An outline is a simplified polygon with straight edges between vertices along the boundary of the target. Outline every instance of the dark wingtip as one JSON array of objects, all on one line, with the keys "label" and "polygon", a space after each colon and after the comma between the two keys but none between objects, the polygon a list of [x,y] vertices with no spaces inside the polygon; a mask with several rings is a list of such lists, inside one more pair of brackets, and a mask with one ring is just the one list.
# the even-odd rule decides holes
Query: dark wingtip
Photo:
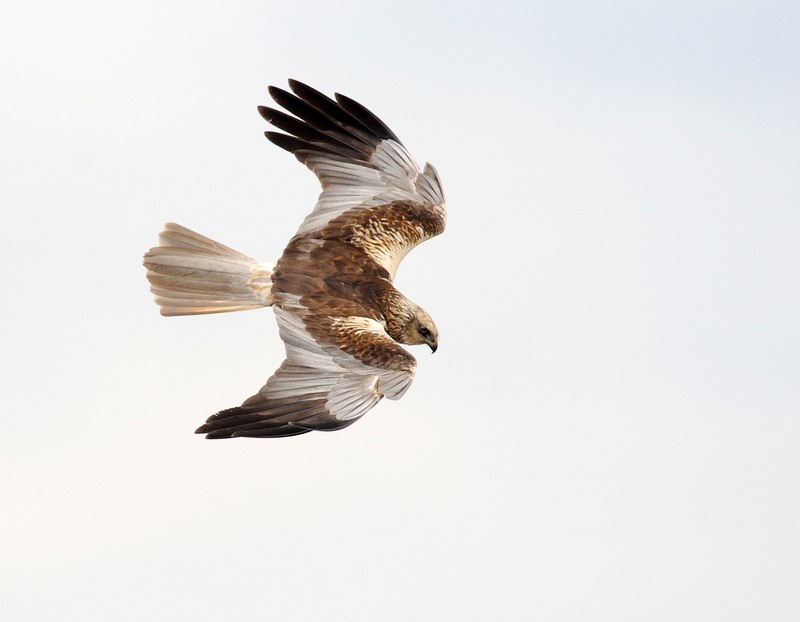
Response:
[{"label": "dark wingtip", "polygon": [[304,88],[308,88],[307,85],[297,79],[289,78],[288,80],[288,84],[291,90],[296,93],[298,89],[302,90]]},{"label": "dark wingtip", "polygon": [[208,432],[209,430],[209,425],[206,423],[197,428],[194,432],[196,434],[204,434]]},{"label": "dark wingtip", "polygon": [[293,136],[273,131],[265,131],[264,133],[267,139],[274,144],[292,153],[300,149],[311,146],[303,141]]},{"label": "dark wingtip", "polygon": [[258,107],[259,114],[272,125],[286,134],[282,135],[276,132],[267,132],[266,136],[272,143],[294,154],[301,162],[305,162],[309,154],[321,153],[341,157],[364,164],[369,162],[381,140],[390,139],[400,142],[396,135],[377,116],[355,100],[337,93],[333,99],[296,79],[288,79],[289,90],[269,85],[268,91],[273,100],[285,111],[263,106]]},{"label": "dark wingtip", "polygon": [[268,121],[270,121],[270,111],[271,109],[265,106],[261,105],[260,104],[257,108],[257,109],[261,117]]},{"label": "dark wingtip", "polygon": [[400,143],[399,139],[394,133],[383,121],[367,108],[355,100],[347,96],[340,93],[335,93],[334,97],[341,108],[356,118],[376,136],[381,139],[390,139]]},{"label": "dark wingtip", "polygon": [[288,100],[296,98],[293,94],[281,88],[274,86],[268,86],[268,92],[269,94],[275,102],[281,105]]},{"label": "dark wingtip", "polygon": [[205,435],[205,440],[217,440],[230,438],[236,435],[222,431],[220,432],[210,432]]}]

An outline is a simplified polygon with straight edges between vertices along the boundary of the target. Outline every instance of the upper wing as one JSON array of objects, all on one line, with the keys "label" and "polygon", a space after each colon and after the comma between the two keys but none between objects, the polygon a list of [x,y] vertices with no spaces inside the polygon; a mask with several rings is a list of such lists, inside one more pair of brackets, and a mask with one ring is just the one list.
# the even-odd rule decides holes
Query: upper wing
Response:
[{"label": "upper wing", "polygon": [[411,384],[415,369],[415,359],[388,336],[379,322],[363,317],[306,316],[301,317],[306,311],[296,299],[281,307],[274,307],[282,338],[286,345],[286,359],[261,390],[238,407],[224,410],[212,416],[196,432],[207,434],[207,438],[292,436],[314,430],[336,430],[350,425],[378,403],[383,396],[398,400]]},{"label": "upper wing", "polygon": [[320,180],[323,190],[312,213],[308,215],[298,231],[299,236],[322,229],[335,218],[352,209],[364,210],[394,202],[421,204],[435,210],[441,220],[437,233],[444,229],[445,207],[443,191],[436,170],[428,163],[421,171],[397,137],[381,120],[360,104],[338,93],[334,100],[295,80],[290,80],[289,85],[294,94],[272,86],[268,91],[277,103],[296,117],[271,108],[260,106],[259,111],[266,120],[289,135],[270,131],[265,134],[275,144],[291,152],[314,172]]}]

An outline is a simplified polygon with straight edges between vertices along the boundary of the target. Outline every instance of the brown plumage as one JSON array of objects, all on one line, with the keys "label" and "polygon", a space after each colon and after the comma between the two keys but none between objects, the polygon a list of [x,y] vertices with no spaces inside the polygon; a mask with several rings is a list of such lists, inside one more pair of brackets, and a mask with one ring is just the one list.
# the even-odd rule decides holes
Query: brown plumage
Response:
[{"label": "brown plumage", "polygon": [[416,366],[414,357],[398,344],[428,344],[434,352],[438,345],[438,330],[429,315],[395,288],[392,281],[401,259],[416,245],[444,231],[445,201],[436,170],[428,163],[421,171],[392,131],[372,113],[358,103],[337,93],[334,100],[299,82],[289,80],[290,92],[271,86],[268,92],[289,113],[259,106],[260,115],[284,133],[267,131],[267,139],[293,154],[317,175],[323,190],[313,211],[307,216],[274,267],[251,258],[171,222],[160,235],[160,244],[145,255],[148,279],[164,316],[235,311],[272,305],[286,349],[286,359],[260,391],[239,406],[218,412],[196,431],[210,438],[291,436],[314,430],[336,430],[351,424],[384,398],[399,399],[411,384]]}]

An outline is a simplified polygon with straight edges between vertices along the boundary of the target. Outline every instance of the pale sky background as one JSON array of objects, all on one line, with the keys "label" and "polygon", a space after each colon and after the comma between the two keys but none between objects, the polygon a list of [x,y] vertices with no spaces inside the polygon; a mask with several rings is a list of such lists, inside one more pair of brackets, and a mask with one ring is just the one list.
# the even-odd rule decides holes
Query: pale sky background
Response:
[{"label": "pale sky background", "polygon": [[[159,2],[7,2],[0,17],[0,125],[3,324],[0,471],[0,619],[18,621],[294,621],[523,620],[562,621],[795,621],[800,613],[800,10],[798,2],[373,2]],[[284,356],[271,310],[195,318],[161,318],[149,292],[140,259],[166,221],[175,220],[254,256],[275,260],[319,193],[313,174],[266,140],[256,105],[268,103],[266,88],[290,77],[359,99],[391,125],[419,162],[433,161],[443,180],[450,210],[447,233],[415,250],[401,266],[397,286],[432,313],[442,333],[437,355],[417,347],[418,377],[401,402],[384,402],[346,431],[284,439],[207,441],[192,432],[209,414],[237,404],[257,390]]]}]

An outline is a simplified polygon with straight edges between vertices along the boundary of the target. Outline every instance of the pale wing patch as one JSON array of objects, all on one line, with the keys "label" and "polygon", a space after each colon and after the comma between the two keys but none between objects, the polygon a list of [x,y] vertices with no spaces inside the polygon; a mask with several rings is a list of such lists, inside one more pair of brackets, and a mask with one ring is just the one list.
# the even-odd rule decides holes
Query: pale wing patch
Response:
[{"label": "pale wing patch", "polygon": [[[347,426],[364,415],[384,397],[398,398],[410,383],[413,372],[392,372],[367,366],[346,353],[319,343],[304,329],[298,317],[285,310],[275,307],[282,335],[286,341],[287,358],[257,394],[246,400],[240,407],[224,410],[209,418],[197,431],[207,434],[208,438],[227,438],[235,436],[265,437],[290,436],[313,430],[336,430]],[[380,391],[385,382],[389,391]]]},{"label": "pale wing patch", "polygon": [[437,173],[433,166],[426,163],[424,171],[420,170],[404,146],[390,138],[379,143],[368,163],[354,160],[347,161],[338,156],[323,154],[306,155],[304,162],[318,177],[323,188],[313,211],[303,222],[297,234],[305,234],[319,229],[338,216],[352,209],[365,209],[397,201],[406,201],[440,207],[444,213],[445,205],[444,193]]},{"label": "pale wing patch", "polygon": [[402,145],[392,140],[385,140],[379,144],[368,163],[353,161],[343,161],[340,157],[323,154],[309,155],[304,162],[318,177],[323,187],[314,210],[306,218],[298,230],[298,236],[321,229],[333,219],[354,208],[368,208],[396,201],[419,202],[425,198],[417,191],[416,183],[420,170]]},{"label": "pale wing patch", "polygon": [[[306,329],[300,316],[288,308],[303,310],[296,296],[284,295],[283,305],[274,307],[281,337],[285,342],[288,361],[297,365],[318,367],[327,371],[346,370],[358,376],[368,376],[378,379],[377,390],[390,399],[399,399],[409,387],[414,377],[415,367],[413,360],[386,332],[384,325],[373,319],[362,317],[345,317],[333,319],[332,326],[338,332],[355,340],[360,336],[367,337],[378,346],[377,351],[384,354],[384,358],[366,362],[343,350],[340,345],[332,342],[322,343],[312,337]],[[396,351],[401,351],[407,355],[398,364]]]},{"label": "pale wing patch", "polygon": [[420,195],[432,205],[440,206],[444,209],[446,204],[442,185],[436,169],[430,163],[426,163],[423,172],[417,179],[417,188]]},{"label": "pale wing patch", "polygon": [[377,391],[378,379],[370,376],[351,376],[344,376],[328,395],[326,406],[333,416],[340,421],[350,421],[358,419],[376,405],[383,396]]},{"label": "pale wing patch", "polygon": [[[267,404],[292,404],[301,415],[318,417],[319,419],[330,418],[340,421],[353,421],[361,417],[379,402],[382,395],[376,391],[377,378],[352,374],[341,368],[338,372],[334,372],[293,364],[287,359],[254,398],[250,398],[246,404],[256,405],[260,402]],[[301,417],[291,423],[302,427],[313,422],[304,423]],[[313,413],[308,407],[313,404],[316,409]]]},{"label": "pale wing patch", "polygon": [[[274,307],[282,338],[285,342],[287,359],[278,371],[259,392],[258,397],[266,402],[276,399],[297,401],[299,407],[307,399],[324,399],[324,404],[331,417],[340,421],[352,421],[364,415],[385,396],[391,399],[399,399],[409,387],[413,378],[414,369],[387,369],[367,364],[332,343],[321,343],[309,334],[301,317],[286,308],[294,306],[300,311],[299,300],[289,295],[283,305]],[[372,319],[360,317],[335,318],[331,325],[337,332],[357,338],[365,336],[387,346],[399,347],[386,333],[382,324]]]}]

